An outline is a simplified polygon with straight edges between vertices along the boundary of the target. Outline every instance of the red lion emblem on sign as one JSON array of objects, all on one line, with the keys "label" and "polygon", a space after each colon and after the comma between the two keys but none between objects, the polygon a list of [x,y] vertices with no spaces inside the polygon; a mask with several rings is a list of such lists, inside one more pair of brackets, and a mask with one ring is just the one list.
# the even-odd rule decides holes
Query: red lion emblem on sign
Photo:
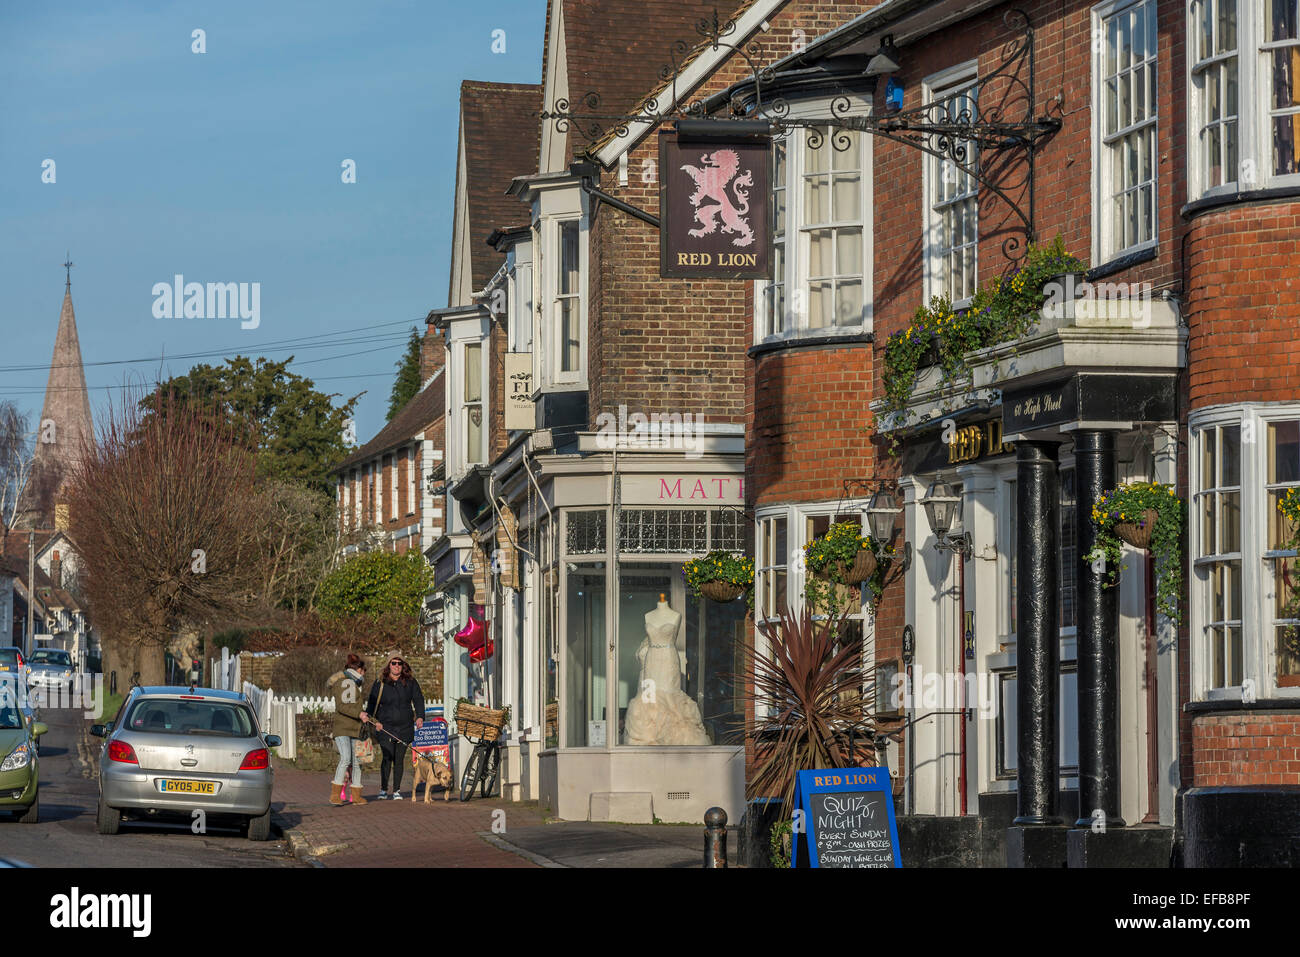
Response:
[{"label": "red lion emblem on sign", "polygon": [[[695,210],[695,219],[700,228],[690,230],[688,235],[698,238],[718,231],[720,215],[722,232],[740,234],[732,243],[739,248],[754,243],[754,233],[749,224],[748,188],[753,186],[753,170],[746,170],[739,176],[740,157],[734,149],[722,149],[700,157],[701,169],[691,165],[680,166],[694,179],[697,188],[689,200]],[[727,191],[728,184],[734,192],[738,202],[733,203]],[[700,205],[704,200],[713,200],[708,205]]]}]

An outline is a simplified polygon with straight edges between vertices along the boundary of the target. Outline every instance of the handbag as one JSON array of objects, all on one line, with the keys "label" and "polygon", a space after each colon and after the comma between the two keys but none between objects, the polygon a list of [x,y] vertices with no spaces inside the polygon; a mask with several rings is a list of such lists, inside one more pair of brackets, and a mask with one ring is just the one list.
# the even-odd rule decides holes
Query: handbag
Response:
[{"label": "handbag", "polygon": [[[375,719],[375,713],[370,713],[370,722],[361,722],[361,734],[358,739],[361,742],[365,742],[370,745],[370,753],[373,757],[373,730],[371,724]],[[380,685],[380,690],[376,702],[375,711],[377,712],[381,701],[384,688],[381,678]]]},{"label": "handbag", "polygon": [[354,746],[356,758],[360,763],[367,764],[373,763],[374,759],[374,744],[372,739],[368,737],[357,741]]}]

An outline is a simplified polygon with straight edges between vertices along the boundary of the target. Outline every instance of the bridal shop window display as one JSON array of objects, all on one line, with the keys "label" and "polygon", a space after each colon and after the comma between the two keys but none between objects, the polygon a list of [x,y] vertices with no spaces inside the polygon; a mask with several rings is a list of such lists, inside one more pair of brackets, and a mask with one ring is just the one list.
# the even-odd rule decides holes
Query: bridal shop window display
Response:
[{"label": "bridal shop window display", "polygon": [[619,743],[628,746],[705,746],[729,743],[740,727],[740,697],[731,676],[739,672],[736,667],[737,642],[742,642],[747,605],[743,598],[722,603],[691,595],[684,584],[679,562],[624,563],[620,569],[617,695],[620,723]]}]

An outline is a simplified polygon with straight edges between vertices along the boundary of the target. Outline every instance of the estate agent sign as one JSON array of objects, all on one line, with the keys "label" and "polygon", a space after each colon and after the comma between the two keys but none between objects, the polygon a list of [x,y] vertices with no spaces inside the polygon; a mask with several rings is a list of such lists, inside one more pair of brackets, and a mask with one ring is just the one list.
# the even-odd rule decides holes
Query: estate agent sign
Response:
[{"label": "estate agent sign", "polygon": [[662,131],[660,141],[661,276],[666,277],[742,279],[771,278],[771,141],[767,135],[737,135],[734,123],[691,123],[681,123],[677,132]]}]

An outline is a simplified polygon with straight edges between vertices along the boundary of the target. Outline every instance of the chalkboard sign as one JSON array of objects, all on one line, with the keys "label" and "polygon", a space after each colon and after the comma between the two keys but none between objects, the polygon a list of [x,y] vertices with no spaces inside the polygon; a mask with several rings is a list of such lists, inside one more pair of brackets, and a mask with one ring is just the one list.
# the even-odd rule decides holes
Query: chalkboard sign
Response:
[{"label": "chalkboard sign", "polygon": [[797,826],[792,844],[791,865],[796,867],[801,848],[808,854],[809,864],[814,867],[855,868],[895,868],[901,866],[890,776],[886,768],[853,768],[799,771],[794,804],[802,814],[802,834]]}]

